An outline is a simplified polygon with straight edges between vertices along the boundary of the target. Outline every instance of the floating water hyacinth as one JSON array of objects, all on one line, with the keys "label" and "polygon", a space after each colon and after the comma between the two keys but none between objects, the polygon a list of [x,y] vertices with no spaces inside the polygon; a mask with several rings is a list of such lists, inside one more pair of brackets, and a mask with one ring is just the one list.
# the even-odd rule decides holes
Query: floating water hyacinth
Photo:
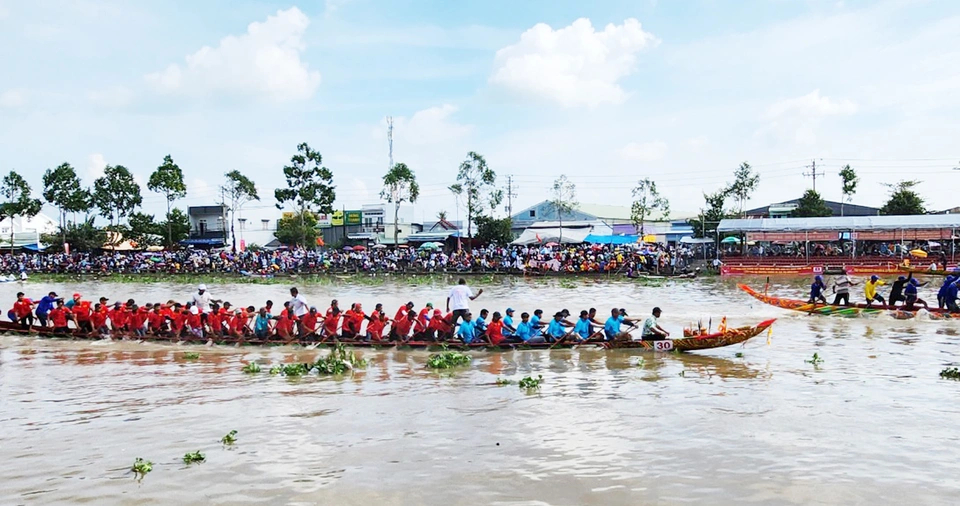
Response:
[{"label": "floating water hyacinth", "polygon": [[541,384],[543,380],[542,375],[538,375],[537,379],[529,376],[525,377],[519,381],[519,388],[528,390],[535,389],[540,389]]}]

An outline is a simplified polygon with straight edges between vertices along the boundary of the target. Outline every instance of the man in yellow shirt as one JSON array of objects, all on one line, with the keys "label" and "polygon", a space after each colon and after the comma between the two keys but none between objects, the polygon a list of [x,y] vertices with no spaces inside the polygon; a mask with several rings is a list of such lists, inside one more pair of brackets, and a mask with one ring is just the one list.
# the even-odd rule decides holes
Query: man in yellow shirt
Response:
[{"label": "man in yellow shirt", "polygon": [[882,305],[886,304],[885,300],[878,292],[878,287],[887,284],[876,275],[873,275],[867,283],[865,283],[864,291],[867,303],[867,306],[871,306],[873,302],[878,302]]}]

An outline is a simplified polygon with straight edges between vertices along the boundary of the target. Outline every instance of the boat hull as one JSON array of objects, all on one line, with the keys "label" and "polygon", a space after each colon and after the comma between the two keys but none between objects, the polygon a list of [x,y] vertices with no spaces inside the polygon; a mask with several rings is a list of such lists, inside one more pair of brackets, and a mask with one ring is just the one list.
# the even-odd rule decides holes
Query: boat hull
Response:
[{"label": "boat hull", "polygon": [[[775,297],[760,293],[745,284],[738,284],[738,288],[760,301],[766,304],[794,311],[827,316],[837,316],[852,317],[887,314],[897,319],[907,319],[914,318],[921,310],[907,310],[885,306],[873,306],[869,307],[864,304],[853,304],[848,306],[824,304],[812,304],[799,299],[794,299]],[[925,310],[931,319],[939,320],[944,319],[960,319],[960,313],[951,313],[944,310],[931,309]]]}]

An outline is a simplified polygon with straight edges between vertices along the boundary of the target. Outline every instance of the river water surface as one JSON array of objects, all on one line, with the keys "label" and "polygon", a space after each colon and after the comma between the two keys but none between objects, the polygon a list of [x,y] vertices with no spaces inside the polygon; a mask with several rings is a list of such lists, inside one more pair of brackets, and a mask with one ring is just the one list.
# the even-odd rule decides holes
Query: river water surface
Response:
[{"label": "river water surface", "polygon": [[[577,311],[594,305],[604,314],[612,307],[625,307],[634,316],[646,315],[654,304],[664,308],[662,324],[677,335],[683,325],[726,315],[733,326],[779,317],[768,345],[766,333],[738,346],[682,355],[587,349],[474,353],[471,366],[440,374],[424,368],[429,353],[361,350],[369,368],[341,378],[309,376],[297,379],[241,373],[242,364],[256,359],[264,364],[313,360],[327,351],[285,347],[266,349],[123,342],[71,342],[0,335],[0,504],[443,504],[952,504],[960,498],[960,382],[938,378],[940,369],[958,364],[960,323],[876,318],[843,319],[795,314],[759,304],[728,283],[714,279],[670,282],[656,288],[627,282],[503,280],[487,284],[472,308]],[[342,302],[384,303],[390,316],[405,301],[444,303],[445,284],[365,286],[345,283],[341,286],[301,287],[308,300],[324,310],[334,296]],[[186,300],[192,289],[185,285],[80,284],[72,285],[0,284],[0,299],[11,302],[21,288],[34,298],[53,288],[64,296],[78,289],[91,299]],[[284,300],[287,287],[276,285],[212,286],[214,296],[245,305]],[[128,470],[137,456],[154,462],[154,470],[139,482]],[[514,383],[522,377],[539,375],[545,380],[539,392],[524,392]],[[772,293],[800,296],[803,289],[798,283],[771,286]],[[181,456],[200,449],[207,462],[185,466]],[[230,430],[238,430],[238,443],[226,449],[218,440]],[[183,360],[184,351],[200,351],[200,360]],[[824,360],[817,366],[806,362],[815,352]],[[497,387],[498,377],[515,382]]]}]

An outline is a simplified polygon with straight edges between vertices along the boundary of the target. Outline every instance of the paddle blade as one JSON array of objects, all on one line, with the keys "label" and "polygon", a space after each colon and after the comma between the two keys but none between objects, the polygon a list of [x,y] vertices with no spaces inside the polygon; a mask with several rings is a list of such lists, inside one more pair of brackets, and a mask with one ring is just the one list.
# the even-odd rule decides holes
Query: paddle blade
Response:
[{"label": "paddle blade", "polygon": [[768,347],[771,343],[772,335],[772,324],[769,328],[768,326],[767,339],[767,343]]}]

